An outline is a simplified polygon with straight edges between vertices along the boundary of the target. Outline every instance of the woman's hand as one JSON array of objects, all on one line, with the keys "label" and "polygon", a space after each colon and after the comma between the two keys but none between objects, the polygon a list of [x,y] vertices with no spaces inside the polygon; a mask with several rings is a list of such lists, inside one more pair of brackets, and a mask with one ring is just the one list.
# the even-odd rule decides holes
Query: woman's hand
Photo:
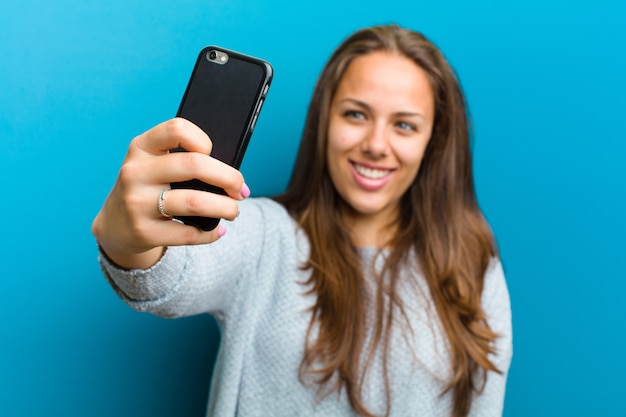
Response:
[{"label": "woman's hand", "polygon": [[[92,232],[107,255],[119,266],[130,269],[137,268],[145,269],[153,265],[159,260],[166,246],[210,243],[218,239],[226,231],[221,226],[209,232],[204,232],[194,227],[181,224],[165,217],[158,209],[159,194],[173,182],[185,181],[195,178],[224,189],[229,195],[225,196],[197,190],[177,189],[168,190],[162,202],[162,210],[173,216],[201,216],[234,220],[238,213],[237,200],[241,200],[250,194],[239,171],[211,157],[212,143],[208,136],[197,126],[183,118],[175,118],[163,123],[140,135],[132,141],[116,182],[99,213],[93,221]],[[184,147],[188,152],[168,152],[178,147]]]}]

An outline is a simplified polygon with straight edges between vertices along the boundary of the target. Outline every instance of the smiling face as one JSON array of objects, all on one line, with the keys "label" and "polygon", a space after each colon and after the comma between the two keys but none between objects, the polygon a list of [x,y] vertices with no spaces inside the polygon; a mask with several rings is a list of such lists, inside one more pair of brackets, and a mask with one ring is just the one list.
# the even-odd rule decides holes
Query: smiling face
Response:
[{"label": "smiling face", "polygon": [[425,72],[411,60],[399,54],[378,51],[356,58],[347,68],[332,100],[329,115],[327,157],[329,174],[336,189],[343,199],[353,210],[345,213],[352,221],[365,220],[369,223],[384,227],[397,218],[401,198],[415,179],[433,128],[434,118],[434,98],[432,89]]}]

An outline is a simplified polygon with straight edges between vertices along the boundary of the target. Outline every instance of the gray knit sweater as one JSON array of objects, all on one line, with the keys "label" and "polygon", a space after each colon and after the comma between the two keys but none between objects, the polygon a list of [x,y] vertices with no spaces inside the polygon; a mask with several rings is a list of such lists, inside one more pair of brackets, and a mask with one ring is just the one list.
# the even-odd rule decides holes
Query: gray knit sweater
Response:
[{"label": "gray knit sweater", "polygon": [[[308,241],[282,206],[268,199],[258,198],[240,202],[240,216],[233,222],[224,222],[229,232],[217,242],[207,245],[168,248],[162,259],[150,269],[126,271],[113,266],[103,255],[99,258],[105,275],[113,288],[132,308],[165,317],[176,317],[208,312],[215,316],[221,328],[222,340],[212,382],[207,415],[219,417],[238,416],[355,416],[344,392],[330,394],[320,400],[315,386],[305,385],[298,379],[298,368],[304,352],[305,336],[310,317],[309,307],[314,303],[314,296],[306,294],[305,282],[309,273],[298,268],[308,257]],[[394,325],[389,360],[389,375],[391,383],[391,416],[450,416],[452,403],[450,394],[440,396],[449,376],[449,355],[445,338],[424,280],[416,271],[416,265],[407,265],[401,290],[410,328],[403,322]],[[487,272],[482,298],[491,328],[501,335],[496,344],[496,354],[491,358],[503,374],[489,373],[484,392],[474,398],[471,416],[501,416],[507,375],[512,353],[511,319],[509,297],[500,262],[495,259]],[[380,353],[369,370],[364,389],[366,404],[371,411],[384,415],[385,405],[381,359]],[[365,269],[371,264],[380,267],[382,260],[373,248],[364,248],[361,252]]]}]

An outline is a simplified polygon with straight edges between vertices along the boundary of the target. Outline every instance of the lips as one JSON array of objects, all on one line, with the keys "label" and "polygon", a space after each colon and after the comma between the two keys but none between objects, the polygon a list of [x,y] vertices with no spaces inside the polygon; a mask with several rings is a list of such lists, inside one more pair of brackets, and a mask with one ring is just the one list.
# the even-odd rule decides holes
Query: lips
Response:
[{"label": "lips", "polygon": [[354,163],[353,165],[356,171],[361,175],[369,179],[379,179],[385,177],[392,171],[388,169],[384,169],[372,168],[368,167]]},{"label": "lips", "polygon": [[351,166],[353,170],[354,178],[361,188],[370,191],[375,191],[383,187],[391,178],[391,173],[395,170],[379,167],[365,165],[351,161]]}]

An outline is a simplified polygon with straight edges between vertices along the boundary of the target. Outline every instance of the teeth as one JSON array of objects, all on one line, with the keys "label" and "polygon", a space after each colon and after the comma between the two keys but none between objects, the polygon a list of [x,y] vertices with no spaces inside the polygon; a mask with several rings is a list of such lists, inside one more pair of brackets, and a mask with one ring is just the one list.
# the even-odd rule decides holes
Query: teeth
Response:
[{"label": "teeth", "polygon": [[390,170],[373,169],[356,164],[354,166],[357,172],[361,175],[367,178],[372,179],[379,179],[384,177],[389,174]]}]

